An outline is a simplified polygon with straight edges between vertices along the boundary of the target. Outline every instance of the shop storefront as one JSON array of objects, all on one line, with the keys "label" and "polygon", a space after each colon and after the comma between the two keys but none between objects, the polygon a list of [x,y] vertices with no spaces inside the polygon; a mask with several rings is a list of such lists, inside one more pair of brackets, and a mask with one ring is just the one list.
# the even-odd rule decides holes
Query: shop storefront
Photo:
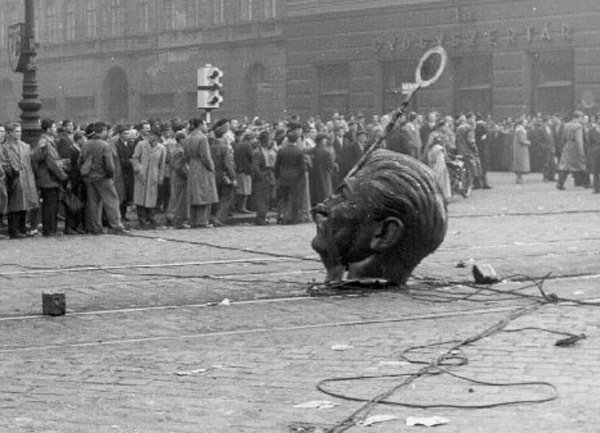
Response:
[{"label": "shop storefront", "polygon": [[435,109],[447,113],[474,111],[500,119],[528,113],[568,113],[577,108],[595,113],[600,92],[600,2],[587,0],[553,1],[531,0],[472,0],[445,1],[343,12],[329,12],[311,16],[289,17],[285,29],[287,68],[287,110],[304,115],[317,113],[328,117],[333,111],[379,113],[396,107],[402,100],[401,83],[413,82],[416,67],[422,54],[433,46],[442,45],[450,55],[448,65],[441,79],[433,86],[420,92],[413,103],[413,108],[422,111]]}]

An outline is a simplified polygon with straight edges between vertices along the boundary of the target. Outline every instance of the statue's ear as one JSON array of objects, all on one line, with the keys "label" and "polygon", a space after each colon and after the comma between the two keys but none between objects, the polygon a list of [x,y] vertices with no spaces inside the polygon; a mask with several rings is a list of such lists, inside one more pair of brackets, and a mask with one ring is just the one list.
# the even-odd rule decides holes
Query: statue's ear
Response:
[{"label": "statue's ear", "polygon": [[379,222],[370,242],[371,249],[377,253],[380,253],[385,251],[396,245],[399,241],[403,233],[404,225],[400,219],[396,217],[389,217],[380,222]]}]

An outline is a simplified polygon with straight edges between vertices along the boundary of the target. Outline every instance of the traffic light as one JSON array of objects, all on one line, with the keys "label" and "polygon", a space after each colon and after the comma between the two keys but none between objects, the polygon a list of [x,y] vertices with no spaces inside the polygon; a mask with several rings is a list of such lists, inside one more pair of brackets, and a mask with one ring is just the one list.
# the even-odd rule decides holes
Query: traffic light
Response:
[{"label": "traffic light", "polygon": [[223,72],[218,68],[208,64],[198,69],[197,83],[198,87],[197,101],[198,108],[207,109],[214,109],[219,108],[221,102],[223,102],[223,98],[220,93],[223,86],[220,82],[220,78],[223,76]]}]

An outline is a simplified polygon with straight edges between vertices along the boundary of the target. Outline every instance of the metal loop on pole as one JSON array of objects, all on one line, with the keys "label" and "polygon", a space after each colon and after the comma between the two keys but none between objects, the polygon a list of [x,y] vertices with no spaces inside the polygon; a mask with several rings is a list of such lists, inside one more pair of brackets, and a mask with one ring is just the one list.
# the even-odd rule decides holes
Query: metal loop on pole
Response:
[{"label": "metal loop on pole", "polygon": [[[419,88],[425,88],[429,86],[438,80],[442,74],[446,66],[448,58],[446,50],[442,46],[438,46],[428,50],[421,58],[417,67],[415,77],[415,82]],[[440,56],[441,60],[440,65],[438,69],[433,77],[427,80],[423,80],[422,75],[422,70],[425,63],[430,57],[436,54]]]}]

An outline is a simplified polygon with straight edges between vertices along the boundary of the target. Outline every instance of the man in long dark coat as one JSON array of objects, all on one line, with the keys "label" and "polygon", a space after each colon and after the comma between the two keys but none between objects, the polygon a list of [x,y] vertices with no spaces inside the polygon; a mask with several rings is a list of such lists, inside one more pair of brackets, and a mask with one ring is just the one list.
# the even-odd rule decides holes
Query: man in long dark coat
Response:
[{"label": "man in long dark coat", "polygon": [[568,175],[570,172],[575,177],[580,173],[586,171],[586,165],[583,138],[583,129],[582,122],[583,112],[575,111],[572,120],[564,126],[563,135],[564,145],[562,149],[561,156],[558,167],[559,173],[557,184],[557,189],[561,190],[565,189],[564,185]]},{"label": "man in long dark coat", "polygon": [[37,184],[41,191],[42,201],[42,232],[44,236],[53,236],[57,235],[58,214],[59,200],[59,194],[68,178],[68,176],[64,170],[65,166],[56,149],[55,142],[57,134],[57,130],[55,122],[50,119],[43,119],[41,123],[42,133],[37,147],[32,155],[32,166],[36,174]]},{"label": "man in long dark coat", "polygon": [[190,225],[193,227],[210,227],[209,220],[211,205],[218,202],[218,197],[214,171],[215,167],[210,152],[210,148],[206,134],[207,132],[206,121],[199,119],[190,119],[191,134],[185,139],[184,146],[184,162],[189,164],[188,181],[188,194],[190,209]]},{"label": "man in long dark coat", "polygon": [[135,141],[131,136],[131,125],[121,125],[118,129],[118,136],[113,139],[120,165],[123,188],[123,195],[119,196],[120,202],[119,206],[122,219],[128,222],[127,213],[128,205],[133,202],[134,186],[135,178],[131,160],[135,150]]},{"label": "man in long dark coat", "polygon": [[[306,180],[305,163],[304,155],[297,145],[297,143],[300,138],[296,131],[290,131],[287,136],[287,144],[280,149],[277,155],[274,171],[277,182],[277,193],[278,223],[289,224],[294,224],[300,222],[300,216],[299,214]],[[286,215],[287,211],[289,211],[289,215]]]},{"label": "man in long dark coat", "polygon": [[344,135],[339,151],[336,155],[339,168],[339,177],[343,180],[348,173],[362,157],[362,150],[359,144],[351,134],[348,133]]},{"label": "man in long dark coat", "polygon": [[328,144],[328,137],[324,134],[318,134],[315,139],[316,147],[312,149],[313,159],[313,165],[311,171],[311,177],[313,180],[313,188],[311,191],[312,206],[316,205],[332,195],[333,191],[332,186],[332,174],[337,171],[337,166],[334,160],[334,156],[333,149]]}]

